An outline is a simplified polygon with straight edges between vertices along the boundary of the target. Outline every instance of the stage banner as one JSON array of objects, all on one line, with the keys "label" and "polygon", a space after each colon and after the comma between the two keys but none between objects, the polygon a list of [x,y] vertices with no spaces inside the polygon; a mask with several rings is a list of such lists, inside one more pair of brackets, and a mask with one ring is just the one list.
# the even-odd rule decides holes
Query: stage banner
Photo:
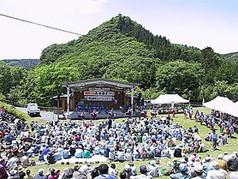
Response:
[{"label": "stage banner", "polygon": [[88,91],[84,91],[84,99],[88,101],[114,101],[115,92],[111,91],[110,92],[110,88],[89,88],[89,90]]}]

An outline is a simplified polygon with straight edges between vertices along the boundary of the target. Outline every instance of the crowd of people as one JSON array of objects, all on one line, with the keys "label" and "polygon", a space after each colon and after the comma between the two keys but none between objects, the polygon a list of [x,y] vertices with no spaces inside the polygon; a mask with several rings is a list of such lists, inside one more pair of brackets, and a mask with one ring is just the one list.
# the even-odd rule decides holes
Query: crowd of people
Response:
[{"label": "crowd of people", "polygon": [[[228,138],[232,138],[235,132],[235,128],[234,127],[235,121],[232,117],[222,113],[221,112],[212,110],[210,115],[204,113],[197,110],[194,115],[194,120],[202,125],[204,125],[209,128],[211,129],[211,131],[205,139],[207,141],[211,141],[214,149],[215,150],[219,147],[224,146],[222,145],[228,144]],[[193,112],[191,109],[186,109],[185,112],[185,116],[188,118],[192,120]],[[218,127],[219,129],[216,128]],[[219,130],[218,132],[216,131]]]},{"label": "crowd of people", "polygon": [[159,161],[152,160],[148,164],[139,166],[138,168],[131,162],[127,164],[119,171],[115,163],[107,164],[102,164],[95,166],[90,163],[86,162],[81,165],[76,165],[73,167],[67,167],[66,165],[64,171],[57,170],[54,168],[50,168],[46,171],[43,169],[39,169],[35,175],[32,175],[30,170],[24,171],[20,165],[16,167],[8,173],[4,168],[4,164],[0,164],[0,178],[21,179],[21,178],[48,179],[59,179],[57,178],[68,179],[72,178],[75,179],[117,179],[115,178],[124,179],[150,179],[161,176],[166,176],[172,179],[186,179],[184,178],[193,179],[225,179],[229,176],[230,179],[238,179],[238,153],[236,152],[229,154],[225,152],[223,155],[219,155],[217,159],[215,159],[209,156],[206,157],[202,160],[197,153],[193,153],[192,155],[188,156],[184,156],[179,159],[174,159],[171,163],[170,161],[166,167],[161,167]]},{"label": "crowd of people", "polygon": [[[0,178],[33,178],[30,170],[25,170],[27,167],[41,163],[53,164],[57,162],[63,164],[62,160],[71,160],[76,161],[80,158],[85,158],[85,164],[72,168],[68,168],[62,172],[52,169],[46,175],[43,170],[38,171],[34,178],[38,179],[51,178],[49,179],[62,178],[97,178],[95,179],[107,178],[144,179],[166,175],[172,178],[187,178],[205,178],[210,176],[209,172],[219,171],[223,170],[212,158],[208,157],[203,161],[198,154],[207,151],[206,147],[199,135],[199,129],[195,126],[186,130],[181,127],[178,123],[174,123],[170,115],[161,118],[157,116],[150,119],[144,117],[140,118],[131,118],[125,119],[121,122],[116,122],[111,118],[99,123],[90,121],[77,122],[73,121],[68,121],[53,123],[48,123],[43,125],[36,122],[26,123],[7,113],[4,109],[0,109],[0,137],[1,141],[0,162]],[[96,156],[104,156],[112,165],[102,164],[96,167],[86,160]],[[172,158],[177,157],[181,159],[169,164],[167,168],[162,169],[159,164],[159,160],[163,157]],[[126,160],[129,164],[125,166],[123,171],[118,172],[116,168],[115,162],[125,162]],[[228,161],[225,155],[224,161],[228,164],[233,162],[238,162],[238,156],[236,153],[231,155]],[[147,165],[141,165],[138,170],[133,162],[140,160],[144,161],[148,159],[152,161]],[[227,175],[228,167],[220,173]],[[209,160],[209,167],[204,169]],[[32,159],[37,157],[37,161]],[[210,139],[213,140],[213,134]]]}]

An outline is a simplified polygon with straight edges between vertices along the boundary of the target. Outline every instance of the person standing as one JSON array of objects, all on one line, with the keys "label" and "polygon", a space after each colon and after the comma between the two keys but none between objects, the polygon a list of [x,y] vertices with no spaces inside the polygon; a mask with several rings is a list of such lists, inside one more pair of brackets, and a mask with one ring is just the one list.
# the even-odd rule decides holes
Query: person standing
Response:
[{"label": "person standing", "polygon": [[112,128],[112,119],[111,116],[108,120],[108,130]]},{"label": "person standing", "polygon": [[215,150],[217,146],[217,137],[218,139],[215,129],[212,130],[211,138],[213,146],[214,151]]}]

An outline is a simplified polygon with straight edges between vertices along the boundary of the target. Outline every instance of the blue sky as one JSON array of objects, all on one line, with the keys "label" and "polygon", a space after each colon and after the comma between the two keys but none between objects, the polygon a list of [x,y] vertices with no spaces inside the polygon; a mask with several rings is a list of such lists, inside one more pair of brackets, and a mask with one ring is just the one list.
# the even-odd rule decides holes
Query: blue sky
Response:
[{"label": "blue sky", "polygon": [[[103,22],[120,13],[124,15],[129,16],[134,20],[141,24],[155,34],[166,36],[171,42],[176,43],[185,44],[202,48],[210,46],[217,52],[222,53],[226,53],[238,51],[238,1],[234,0],[33,0],[0,0],[0,13],[6,14],[34,21],[53,26],[66,29],[80,33],[85,34],[90,30]],[[39,58],[42,50],[49,45],[55,43],[63,43],[73,39],[77,39],[77,36],[68,34],[31,25],[0,17],[0,59],[9,58]]]}]

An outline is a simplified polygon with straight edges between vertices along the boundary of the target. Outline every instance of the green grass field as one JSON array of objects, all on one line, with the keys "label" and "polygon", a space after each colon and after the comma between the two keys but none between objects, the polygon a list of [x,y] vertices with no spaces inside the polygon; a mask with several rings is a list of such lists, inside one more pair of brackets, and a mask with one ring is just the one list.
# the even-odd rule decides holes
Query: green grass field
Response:
[{"label": "green grass field", "polygon": [[[204,140],[210,131],[207,127],[202,125],[198,123],[193,120],[185,119],[183,114],[179,114],[174,118],[174,122],[176,122],[183,126],[184,130],[190,127],[194,127],[195,125],[200,129],[199,134],[206,146],[206,147],[209,151],[205,153],[199,153],[199,155],[203,158],[208,154],[212,157],[216,158],[219,155],[224,153],[225,152],[231,153],[235,151],[238,151],[237,142],[238,139],[232,138],[233,139],[229,138],[228,140],[228,144],[225,145],[214,151],[212,147],[211,143]],[[54,168],[58,169],[62,171],[66,168],[72,167],[76,164],[65,165],[57,164],[52,165],[44,164],[38,164],[38,165],[34,167],[30,167],[32,174],[34,174],[41,168],[45,169],[45,171],[49,171],[50,168]],[[173,161],[175,159],[162,158],[160,161],[160,166],[165,168],[169,161]],[[117,168],[118,171],[122,171],[127,162],[121,163],[117,162],[113,162],[116,164]],[[135,161],[135,166],[139,167],[140,165],[149,163],[151,161],[147,160],[145,161]],[[210,111],[209,109],[205,108],[196,108],[193,110],[199,109],[199,110],[204,112],[205,113],[209,113]],[[124,119],[117,119],[117,122],[120,122]],[[170,178],[165,176],[164,176],[162,177],[158,177],[161,178]],[[236,133],[234,137],[238,138],[238,136]],[[97,123],[99,122],[98,120]]]}]

